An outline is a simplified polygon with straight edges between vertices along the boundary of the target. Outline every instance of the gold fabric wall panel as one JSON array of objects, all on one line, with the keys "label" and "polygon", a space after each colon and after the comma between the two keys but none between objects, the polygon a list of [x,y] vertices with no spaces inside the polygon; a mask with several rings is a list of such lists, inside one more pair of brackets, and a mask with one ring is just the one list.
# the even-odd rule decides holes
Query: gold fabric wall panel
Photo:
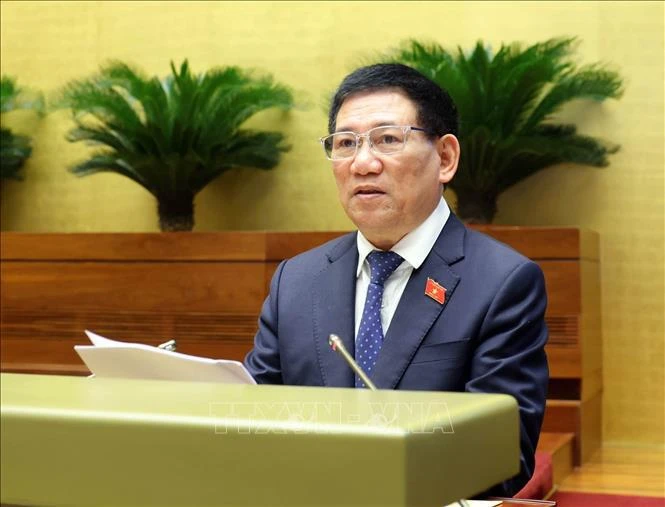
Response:
[{"label": "gold fabric wall panel", "polygon": [[[335,184],[317,139],[326,129],[323,101],[336,84],[362,58],[411,36],[469,48],[479,37],[496,47],[503,41],[520,40],[531,43],[554,36],[579,35],[581,63],[603,60],[613,63],[627,80],[624,98],[587,111],[577,103],[562,112],[562,119],[578,122],[583,132],[621,143],[622,148],[606,169],[554,167],[532,177],[506,192],[500,200],[497,224],[577,226],[601,233],[601,261],[604,398],[604,437],[606,441],[664,444],[665,379],[664,210],[664,7],[662,2],[353,2],[1,2],[0,24],[2,73],[17,76],[20,83],[50,93],[69,80],[95,71],[100,63],[112,57],[134,62],[149,73],[167,74],[169,60],[188,59],[196,72],[214,65],[231,64],[262,68],[295,89],[304,107],[285,115],[269,112],[252,121],[255,126],[277,127],[287,134],[293,147],[275,171],[231,171],[201,192],[196,201],[197,230],[338,230],[352,227],[337,203]],[[56,112],[37,122],[31,114],[18,112],[8,118],[8,125],[35,135],[33,156],[27,165],[25,182],[2,182],[1,230],[45,232],[157,231],[156,207],[151,195],[133,183],[113,174],[77,179],[65,169],[86,154],[86,147],[68,144],[63,137],[70,124],[67,112]]]}]

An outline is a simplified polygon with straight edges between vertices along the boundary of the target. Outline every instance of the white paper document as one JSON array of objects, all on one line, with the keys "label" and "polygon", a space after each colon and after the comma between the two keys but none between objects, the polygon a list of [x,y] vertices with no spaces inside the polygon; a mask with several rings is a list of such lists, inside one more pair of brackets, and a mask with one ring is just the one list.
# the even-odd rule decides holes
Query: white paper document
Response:
[{"label": "white paper document", "polygon": [[93,345],[78,345],[73,347],[95,377],[110,377],[123,378],[192,381],[213,382],[232,384],[257,384],[253,378],[245,368],[241,362],[229,360],[217,360],[188,355],[147,345],[114,341],[86,330],[85,332]]}]

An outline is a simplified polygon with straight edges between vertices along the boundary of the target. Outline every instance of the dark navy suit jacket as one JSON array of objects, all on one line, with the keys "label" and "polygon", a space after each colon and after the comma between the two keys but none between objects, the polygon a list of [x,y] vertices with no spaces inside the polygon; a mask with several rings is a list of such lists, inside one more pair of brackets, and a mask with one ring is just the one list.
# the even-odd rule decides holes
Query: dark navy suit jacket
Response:
[{"label": "dark navy suit jacket", "polygon": [[[522,487],[533,473],[535,452],[544,412],[548,375],[548,368],[544,348],[548,335],[544,320],[546,294],[543,274],[538,265],[506,246],[485,235],[467,228],[452,214],[423,265],[412,273],[387,332],[371,378],[377,387],[388,389],[505,393],[514,396],[519,404],[521,425],[521,473],[491,491],[495,494],[512,495]],[[329,333],[339,335],[352,355],[354,350],[356,272],[358,256],[355,233],[351,233],[281,263],[272,280],[270,293],[263,306],[253,350],[246,356],[245,365],[258,383],[319,386],[354,387],[354,373],[328,345]],[[424,294],[428,276],[447,290],[444,305]]]}]

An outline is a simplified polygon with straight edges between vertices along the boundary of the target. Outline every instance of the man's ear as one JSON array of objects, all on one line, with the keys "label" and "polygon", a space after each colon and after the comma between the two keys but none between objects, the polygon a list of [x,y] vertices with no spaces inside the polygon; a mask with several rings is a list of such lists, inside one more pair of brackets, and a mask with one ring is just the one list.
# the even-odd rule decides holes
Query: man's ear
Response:
[{"label": "man's ear", "polygon": [[437,148],[441,161],[439,179],[440,183],[446,185],[452,180],[456,173],[460,156],[460,145],[458,140],[453,134],[446,134],[437,140]]}]

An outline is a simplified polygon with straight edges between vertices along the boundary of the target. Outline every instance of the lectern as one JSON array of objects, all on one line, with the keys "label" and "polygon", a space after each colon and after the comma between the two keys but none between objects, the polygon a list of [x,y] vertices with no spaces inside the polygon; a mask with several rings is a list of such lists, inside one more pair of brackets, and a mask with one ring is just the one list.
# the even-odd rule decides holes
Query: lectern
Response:
[{"label": "lectern", "polygon": [[211,506],[215,505],[362,506],[441,506],[460,498],[470,497],[519,472],[519,421],[516,401],[507,395],[275,386],[224,385],[205,383],[1,374],[1,503],[13,505],[84,506]]}]

